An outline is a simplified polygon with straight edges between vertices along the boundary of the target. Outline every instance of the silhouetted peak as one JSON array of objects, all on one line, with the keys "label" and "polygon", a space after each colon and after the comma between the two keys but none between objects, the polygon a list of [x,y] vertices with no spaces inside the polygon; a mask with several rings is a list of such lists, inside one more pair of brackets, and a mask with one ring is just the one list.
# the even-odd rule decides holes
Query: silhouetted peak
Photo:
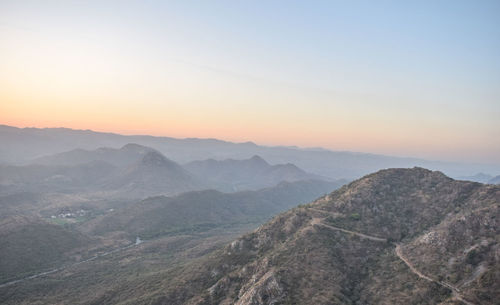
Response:
[{"label": "silhouetted peak", "polygon": [[151,166],[160,166],[169,165],[173,163],[173,162],[168,159],[160,153],[155,151],[151,151],[147,153],[146,153],[143,158],[141,162],[141,164]]},{"label": "silhouetted peak", "polygon": [[259,146],[253,142],[249,141],[246,142],[240,143],[240,145],[248,146],[253,147]]},{"label": "silhouetted peak", "polygon": [[411,187],[416,188],[418,187],[423,188],[437,185],[443,183],[447,183],[453,180],[442,173],[438,171],[433,171],[419,167],[415,167],[411,168],[394,168],[381,170],[363,177],[351,183],[350,186],[355,187],[361,187],[371,189],[383,189],[389,185],[392,187]]},{"label": "silhouetted peak", "polygon": [[290,163],[285,163],[287,164],[280,164],[272,166],[272,170],[277,170],[295,173],[307,174],[305,171],[298,167],[294,164]]},{"label": "silhouetted peak", "polygon": [[500,175],[494,177],[487,182],[490,184],[500,184]]},{"label": "silhouetted peak", "polygon": [[292,163],[287,163],[282,165],[284,168],[288,168],[293,169],[302,170],[294,164]]},{"label": "silhouetted peak", "polygon": [[269,165],[263,158],[257,155],[255,155],[249,159],[252,163],[262,165]]},{"label": "silhouetted peak", "polygon": [[129,143],[120,148],[120,150],[125,151],[132,151],[142,153],[153,151],[153,149],[148,147],[133,143]]}]

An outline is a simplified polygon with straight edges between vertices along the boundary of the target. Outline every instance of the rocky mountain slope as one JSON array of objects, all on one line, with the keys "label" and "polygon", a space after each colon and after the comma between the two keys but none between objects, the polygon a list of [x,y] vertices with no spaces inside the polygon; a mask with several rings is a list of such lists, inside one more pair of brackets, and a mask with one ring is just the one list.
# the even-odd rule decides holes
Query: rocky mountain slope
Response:
[{"label": "rocky mountain slope", "polygon": [[[252,233],[244,236],[206,258],[188,266],[176,274],[155,279],[155,293],[149,294],[148,300],[155,304],[414,304],[496,304],[500,296],[500,229],[499,222],[500,187],[453,180],[440,173],[419,168],[384,170],[358,180],[312,203],[282,214]],[[144,296],[134,296],[130,293],[126,296],[138,302],[144,301]],[[143,285],[153,284],[146,281]]]},{"label": "rocky mountain slope", "polygon": [[[0,288],[0,300],[6,304],[28,304],[37,303],[64,304],[68,300],[74,303],[91,304],[234,304],[242,305],[279,304],[498,304],[500,286],[500,228],[499,223],[500,187],[467,181],[454,181],[441,173],[418,168],[385,170],[366,176],[312,202],[292,209],[277,216],[254,231],[239,238],[222,247],[210,246],[210,239],[202,238],[203,243],[194,242],[194,248],[190,248],[180,240],[193,240],[197,234],[191,233],[159,239],[95,262],[41,279],[7,287]],[[176,206],[175,202],[153,201],[150,217],[160,213],[162,206]],[[125,221],[125,228],[140,229],[149,222]],[[191,258],[187,260],[171,259],[178,256]],[[188,252],[171,252],[189,248]]]}]

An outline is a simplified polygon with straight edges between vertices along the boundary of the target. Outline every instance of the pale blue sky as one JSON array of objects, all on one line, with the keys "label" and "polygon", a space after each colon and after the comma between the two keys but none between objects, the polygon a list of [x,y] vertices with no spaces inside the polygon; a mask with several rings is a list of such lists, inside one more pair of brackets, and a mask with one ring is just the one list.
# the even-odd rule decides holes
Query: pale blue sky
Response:
[{"label": "pale blue sky", "polygon": [[[0,74],[1,119],[8,123],[26,126],[63,126],[133,133],[149,133],[185,137],[213,137],[237,141],[251,140],[263,144],[312,146],[441,159],[500,162],[500,1],[57,1],[0,1],[0,66],[6,67]],[[101,115],[88,119],[97,109],[103,109]],[[111,124],[108,116],[116,116]]]}]

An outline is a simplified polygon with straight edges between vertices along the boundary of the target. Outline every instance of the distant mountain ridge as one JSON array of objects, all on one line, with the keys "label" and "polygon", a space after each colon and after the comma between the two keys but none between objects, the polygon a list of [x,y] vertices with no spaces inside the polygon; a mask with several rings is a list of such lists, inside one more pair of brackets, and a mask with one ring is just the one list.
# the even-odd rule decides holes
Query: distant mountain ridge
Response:
[{"label": "distant mountain ridge", "polygon": [[405,158],[363,153],[358,153],[326,150],[322,149],[299,149],[292,147],[271,147],[257,145],[251,142],[239,143],[234,143],[213,139],[178,139],[166,137],[140,136],[127,136],[110,133],[104,133],[87,130],[74,130],[66,128],[19,128],[0,125],[0,142],[4,145],[0,146],[0,163],[25,163],[44,156],[71,150],[78,148],[92,150],[101,147],[121,147],[128,143],[135,143],[158,150],[171,160],[182,164],[197,160],[213,159],[222,160],[230,158],[235,159],[247,159],[257,154],[272,164],[280,164],[293,163],[307,172],[335,179],[342,178],[356,178],[383,168],[419,166],[442,171],[453,177],[469,176],[479,172],[494,174],[500,172],[500,165],[470,164],[451,162],[430,161],[414,158]]},{"label": "distant mountain ridge", "polygon": [[488,183],[493,184],[500,184],[500,175],[499,175],[497,176],[496,176],[489,180]]},{"label": "distant mountain ridge", "polygon": [[457,179],[461,180],[465,180],[483,183],[487,183],[494,177],[492,176],[487,174],[481,173],[477,173],[477,174],[470,176],[465,176],[457,177]]},{"label": "distant mountain ridge", "polygon": [[135,198],[143,198],[154,195],[173,195],[188,191],[204,189],[211,187],[187,171],[178,164],[168,159],[160,153],[151,148],[134,144],[128,144],[119,149],[101,148],[92,151],[79,149],[48,156],[36,160],[37,164],[22,166],[0,166],[0,186],[9,194],[17,191],[52,192],[75,192],[94,193],[98,196],[108,197]]},{"label": "distant mountain ridge", "polygon": [[285,164],[271,165],[258,155],[246,160],[229,159],[221,161],[211,160],[195,161],[183,166],[167,158],[155,149],[133,143],[129,143],[118,149],[103,147],[93,150],[79,149],[47,156],[35,160],[33,164],[24,166],[0,165],[0,192],[11,193],[18,191],[45,192],[84,192],[99,197],[136,199],[159,195],[174,195],[190,191],[208,189],[230,192],[245,190],[255,190],[274,186],[284,181],[292,182],[304,180],[333,180],[307,173],[293,164]]},{"label": "distant mountain ridge", "polygon": [[228,185],[232,186],[231,191],[257,189],[272,186],[284,181],[293,182],[295,181],[317,179],[315,180],[329,180],[318,175],[309,174],[291,163],[283,164],[271,165],[259,156],[256,155],[251,158],[243,160],[226,159],[220,161],[211,159],[200,161],[194,161],[184,165],[186,169],[200,177],[205,177],[217,185],[223,186]]},{"label": "distant mountain ridge", "polygon": [[117,173],[117,168],[109,163],[102,161],[90,161],[92,162],[78,164],[70,166],[54,165],[37,165],[37,164],[22,166],[0,165],[0,193],[27,192],[82,191],[89,191],[101,187],[107,180],[112,178]]},{"label": "distant mountain ridge", "polygon": [[151,148],[133,143],[128,143],[119,149],[117,149],[106,147],[101,147],[94,150],[87,150],[79,148],[67,152],[63,152],[38,158],[32,161],[33,164],[50,165],[62,165],[71,166],[83,163],[86,163],[94,161],[101,161],[106,162],[115,166],[125,166],[130,165],[140,160],[147,153],[155,150]]},{"label": "distant mountain ridge", "polygon": [[117,190],[120,197],[132,197],[137,198],[155,195],[173,195],[189,191],[206,189],[210,186],[202,180],[188,172],[178,164],[168,159],[160,153],[156,151],[149,151],[139,161],[117,173],[117,176],[104,185],[104,189]]}]

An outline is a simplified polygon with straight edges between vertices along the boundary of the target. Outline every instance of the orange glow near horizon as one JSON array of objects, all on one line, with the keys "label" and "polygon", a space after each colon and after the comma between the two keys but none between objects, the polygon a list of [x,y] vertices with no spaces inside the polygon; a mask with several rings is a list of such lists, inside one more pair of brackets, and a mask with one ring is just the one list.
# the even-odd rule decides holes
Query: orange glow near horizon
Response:
[{"label": "orange glow near horizon", "polygon": [[[15,99],[8,99],[2,96],[2,100],[12,102],[2,105],[1,124],[24,128],[28,127],[47,128],[62,127],[76,129],[89,129],[100,132],[109,132],[127,135],[148,135],[181,138],[213,138],[235,142],[244,142],[251,141],[258,144],[274,146],[278,145],[308,147],[321,147],[330,149],[378,153],[392,155],[423,157],[433,159],[448,155],[452,152],[462,151],[465,158],[456,160],[467,160],[467,154],[472,152],[463,150],[461,137],[453,132],[444,135],[441,130],[441,137],[434,136],[430,139],[426,136],[433,133],[432,127],[418,126],[407,126],[393,131],[390,122],[384,125],[372,121],[373,127],[355,126],[348,121],[330,122],[313,122],[306,120],[291,125],[287,118],[273,115],[256,117],[249,114],[240,113],[233,115],[222,113],[204,113],[200,112],[190,113],[179,111],[168,111],[159,108],[155,111],[147,112],[140,108],[132,110],[126,108],[118,109],[106,107],[94,107],[89,105],[77,108],[71,104],[65,105],[57,103],[51,104],[47,102],[37,103],[23,103]],[[428,154],[418,154],[424,144]],[[482,139],[476,138],[478,146]],[[443,141],[447,142],[443,150]],[[412,138],[406,135],[412,133]]]},{"label": "orange glow near horizon", "polygon": [[[347,6],[342,9],[365,15],[366,23],[355,22],[341,14],[318,23],[296,24],[303,10],[310,10],[313,17],[324,18],[323,9],[333,15],[340,11],[334,6],[323,8],[306,5],[293,11],[271,10],[289,22],[286,29],[270,20],[262,23],[249,22],[247,12],[261,18],[261,10],[228,8],[233,13],[213,18],[223,12],[210,5],[199,11],[184,3],[121,6],[118,15],[116,4],[84,4],[66,3],[33,5],[13,2],[0,4],[0,123],[20,127],[62,127],[128,134],[144,134],[182,138],[214,138],[236,142],[250,141],[265,145],[290,145],[419,157],[431,159],[500,163],[500,107],[499,74],[491,67],[498,67],[498,51],[490,43],[477,40],[460,45],[483,47],[483,55],[469,58],[475,51],[444,43],[441,38],[451,36],[465,39],[460,22],[455,21],[453,31],[439,23],[441,18],[431,19],[439,24],[428,24],[429,18],[418,27],[405,27],[399,22],[379,33],[376,24],[371,24],[372,9],[361,11]],[[413,9],[400,11],[387,17],[413,16]],[[489,25],[477,30],[487,32],[497,27]],[[246,22],[240,23],[225,17],[233,15]],[[476,15],[477,22],[490,19]],[[398,45],[403,38],[409,45]],[[338,27],[333,21],[346,25]],[[497,23],[500,18],[490,18]]]}]

